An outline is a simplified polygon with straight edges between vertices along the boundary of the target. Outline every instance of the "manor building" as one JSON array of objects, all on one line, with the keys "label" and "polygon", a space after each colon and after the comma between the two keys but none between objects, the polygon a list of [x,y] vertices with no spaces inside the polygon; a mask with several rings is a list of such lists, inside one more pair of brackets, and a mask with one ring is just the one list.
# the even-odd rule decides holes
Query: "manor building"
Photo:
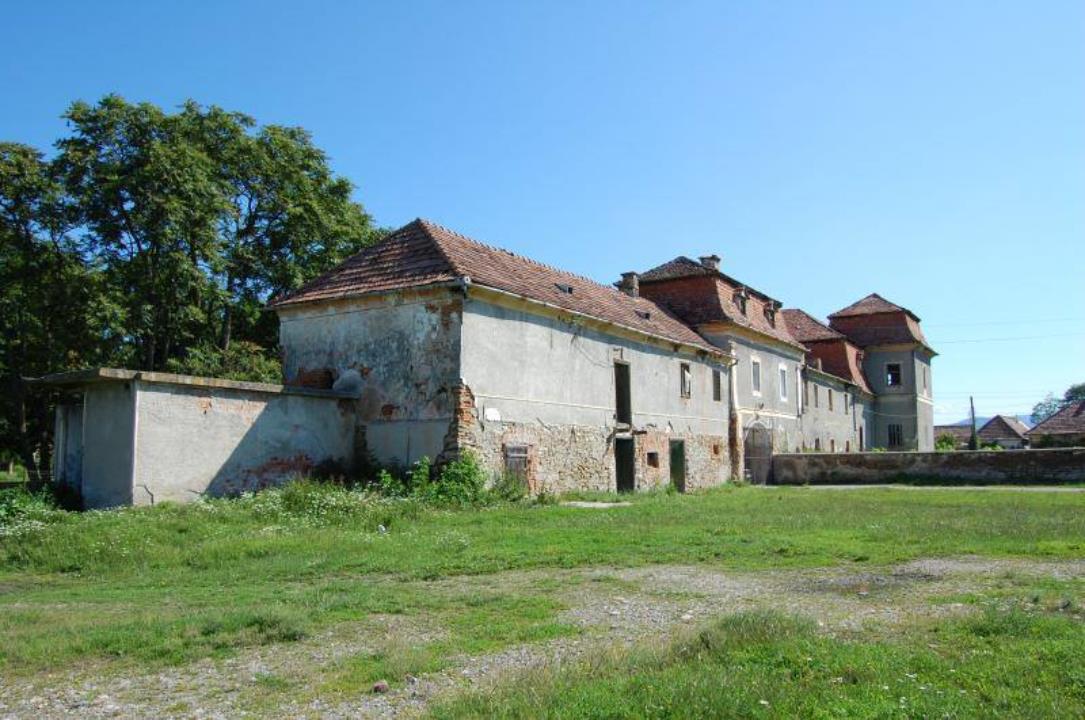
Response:
[{"label": "manor building", "polygon": [[[273,482],[281,475],[331,463],[347,472],[372,463],[405,466],[424,456],[442,462],[472,451],[492,473],[518,473],[535,493],[578,489],[637,490],[673,484],[680,490],[719,484],[733,478],[767,481],[773,452],[933,449],[931,360],[935,354],[922,335],[918,316],[874,294],[833,314],[825,323],[723,273],[718,256],[680,257],[643,272],[627,272],[611,287],[476,241],[425,220],[415,220],[269,307],[279,315],[284,385],[274,386],[126,371],[99,370],[44,379],[75,391],[78,402],[58,409],[58,475],[81,482],[108,473],[100,466],[88,471],[86,431],[101,433],[104,421],[122,427],[118,490],[101,496],[100,504],[124,504],[148,495],[182,500],[203,491],[233,492]],[[180,488],[162,465],[177,458],[177,440],[168,438],[178,427],[204,450]]]}]

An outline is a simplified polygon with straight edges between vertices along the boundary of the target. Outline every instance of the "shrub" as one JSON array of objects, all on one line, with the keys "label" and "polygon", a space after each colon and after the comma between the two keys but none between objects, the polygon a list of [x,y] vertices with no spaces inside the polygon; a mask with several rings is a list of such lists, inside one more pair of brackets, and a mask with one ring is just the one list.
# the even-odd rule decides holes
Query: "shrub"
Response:
[{"label": "shrub", "polygon": [[528,493],[528,489],[525,477],[519,474],[506,471],[496,475],[490,492],[495,500],[506,502],[517,502],[525,498]]},{"label": "shrub", "polygon": [[473,453],[467,452],[458,459],[448,463],[442,468],[440,476],[436,482],[428,483],[418,495],[421,499],[438,504],[450,504],[463,506],[477,504],[483,500],[485,495],[485,474],[479,461]]},{"label": "shrub", "polygon": [[935,445],[935,449],[941,452],[954,451],[957,447],[957,442],[954,436],[947,434],[942,434],[936,440]]}]

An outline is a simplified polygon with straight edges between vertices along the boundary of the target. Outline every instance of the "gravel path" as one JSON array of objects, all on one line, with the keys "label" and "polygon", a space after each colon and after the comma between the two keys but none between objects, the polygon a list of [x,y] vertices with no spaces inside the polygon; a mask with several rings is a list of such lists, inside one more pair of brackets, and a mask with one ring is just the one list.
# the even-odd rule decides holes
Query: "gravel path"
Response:
[{"label": "gravel path", "polygon": [[559,582],[556,596],[567,606],[560,619],[581,628],[581,634],[544,643],[515,646],[496,653],[456,658],[447,670],[407,681],[386,694],[364,694],[344,700],[281,701],[281,696],[264,687],[269,678],[321,679],[321,670],[339,659],[378,648],[391,639],[405,645],[421,645],[442,637],[442,629],[418,617],[380,616],[363,623],[344,624],[313,638],[247,651],[225,660],[206,660],[162,671],[123,677],[96,674],[86,669],[9,682],[0,679],[0,718],[179,718],[298,717],[347,718],[418,716],[435,697],[467,688],[490,685],[509,672],[575,659],[590,651],[665,635],[677,628],[698,624],[715,616],[740,610],[773,609],[812,617],[826,633],[851,632],[873,623],[890,627],[913,620],[969,611],[965,605],[930,600],[958,593],[980,591],[1013,574],[1064,579],[1085,579],[1085,561],[1051,563],[973,558],[919,560],[888,568],[851,571],[845,567],[748,573],[726,572],[702,566],[660,566],[516,572],[439,580],[463,588],[525,585],[543,579]]}]

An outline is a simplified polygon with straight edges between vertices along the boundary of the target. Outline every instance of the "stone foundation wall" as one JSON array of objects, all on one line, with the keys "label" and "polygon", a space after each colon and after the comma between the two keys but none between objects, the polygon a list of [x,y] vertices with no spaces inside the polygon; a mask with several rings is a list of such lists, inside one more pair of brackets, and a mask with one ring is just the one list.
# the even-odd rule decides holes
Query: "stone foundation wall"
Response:
[{"label": "stone foundation wall", "polygon": [[903,481],[936,484],[1052,484],[1085,482],[1085,448],[1067,449],[987,451],[783,454],[774,456],[772,483],[786,485],[819,484],[859,484]]},{"label": "stone foundation wall", "polygon": [[[478,452],[485,466],[495,475],[505,470],[506,448],[511,445],[527,446],[527,483],[531,494],[579,491],[613,492],[616,488],[614,450],[615,435],[608,429],[574,425],[548,426],[535,423],[506,423],[485,423],[477,429],[467,446]],[[684,440],[686,463],[686,489],[691,490],[715,486],[724,482],[730,477],[726,438],[719,436],[683,436],[654,430],[634,431],[636,490],[647,490],[665,487],[670,481],[670,440]],[[655,465],[649,463],[649,453],[655,453]]]}]

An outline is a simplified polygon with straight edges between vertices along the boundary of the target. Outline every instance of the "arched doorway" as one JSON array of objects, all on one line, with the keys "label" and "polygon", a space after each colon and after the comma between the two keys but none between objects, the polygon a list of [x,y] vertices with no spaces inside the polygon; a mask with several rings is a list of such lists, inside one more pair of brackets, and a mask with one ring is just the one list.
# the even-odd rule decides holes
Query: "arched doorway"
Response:
[{"label": "arched doorway", "polygon": [[772,436],[768,429],[760,425],[754,425],[747,430],[744,443],[744,458],[746,479],[750,482],[756,484],[767,484],[770,475],[772,458]]}]

